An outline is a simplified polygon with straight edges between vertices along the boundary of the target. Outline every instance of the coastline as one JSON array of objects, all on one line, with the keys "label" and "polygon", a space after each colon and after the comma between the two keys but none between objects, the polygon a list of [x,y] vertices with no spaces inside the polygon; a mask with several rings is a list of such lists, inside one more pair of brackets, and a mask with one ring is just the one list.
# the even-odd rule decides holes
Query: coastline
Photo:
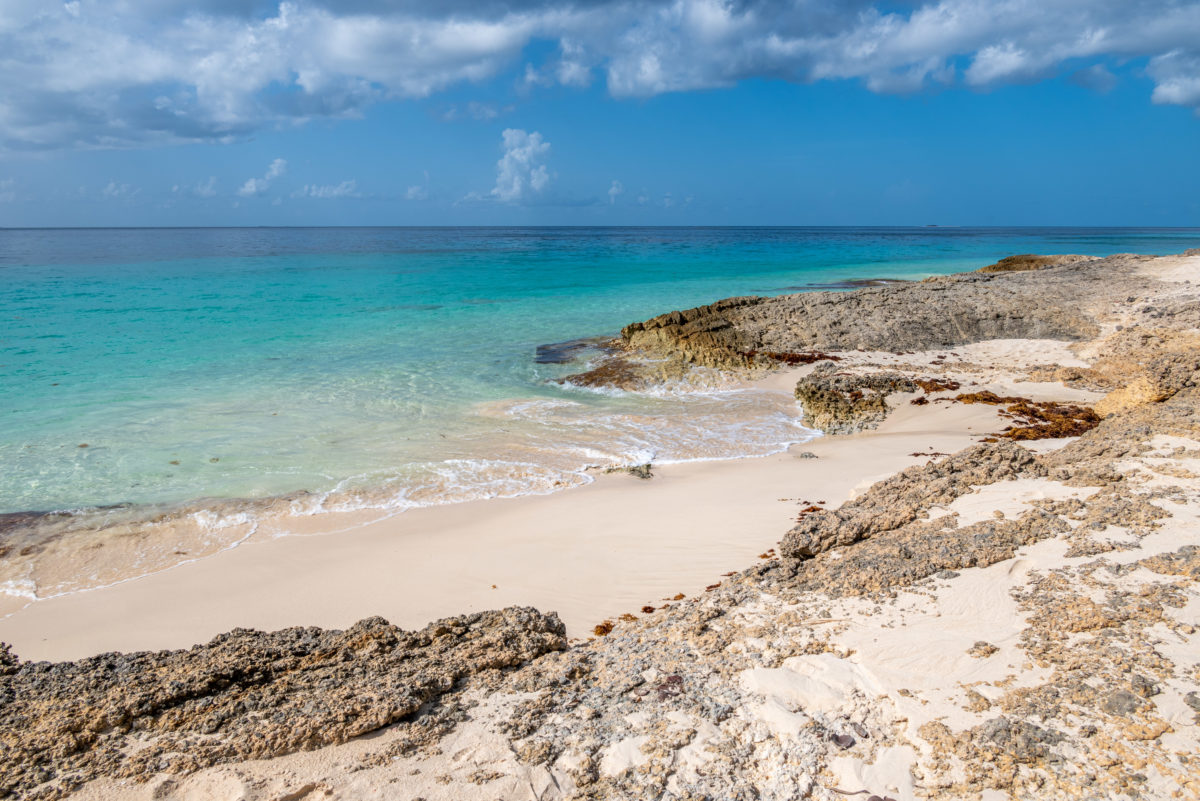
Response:
[{"label": "coastline", "polygon": [[[268,629],[291,622],[346,627],[362,608],[397,604],[392,621],[410,629],[439,614],[509,606],[495,636],[540,644],[457,673],[424,703],[379,718],[376,701],[327,700],[298,687],[287,702],[304,707],[285,719],[259,718],[260,690],[202,688],[182,701],[147,684],[136,757],[110,756],[103,771],[85,747],[63,786],[81,798],[389,798],[400,789],[425,799],[697,797],[832,797],[863,793],[899,799],[1070,796],[1197,797],[1194,756],[1200,745],[1200,564],[1200,360],[1200,251],[1157,259],[1126,256],[983,277],[972,274],[852,295],[833,306],[886,305],[847,336],[888,338],[887,321],[909,339],[923,321],[904,318],[905,302],[944,292],[932,315],[974,313],[930,323],[935,349],[867,350],[819,338],[838,333],[836,307],[821,321],[792,316],[794,300],[719,303],[637,324],[646,344],[716,366],[760,352],[835,351],[838,360],[773,373],[765,381],[809,386],[809,407],[857,433],[824,437],[773,457],[665,466],[651,482],[617,474],[556,495],[419,510],[420,531],[378,525],[332,537],[316,534],[257,544],[112,588],[34,604],[0,623],[0,639],[17,638],[18,655],[91,653],[103,638],[128,637],[125,648],[192,642],[260,615]],[[315,628],[268,635],[234,631],[188,653],[135,655],[40,667],[8,659],[9,675],[54,693],[58,674],[94,683],[122,659],[169,660],[186,685],[210,652],[284,685],[329,660],[341,665],[347,694],[389,641],[369,619],[344,632],[352,641],[292,664],[276,654],[224,653],[228,643],[282,637],[314,638]],[[1023,440],[1024,418],[1043,401],[1054,424],[1066,404],[1095,407],[1091,421],[1067,438]],[[442,620],[413,635],[422,642],[470,649],[477,616]],[[63,726],[50,711],[30,718],[32,749],[49,749]],[[296,726],[319,726],[323,715],[366,724],[290,745]],[[554,595],[566,624],[511,606]],[[212,740],[199,738],[211,704],[233,721]],[[603,620],[608,635],[573,645],[542,634],[574,635]],[[1053,339],[996,337],[1008,328],[1073,334]],[[132,742],[119,726],[97,730],[119,752]],[[505,569],[514,588],[490,578]],[[432,600],[413,623],[403,616]],[[1038,300],[1027,314],[1020,293]],[[674,589],[688,597],[661,605]]]},{"label": "coastline", "polygon": [[[25,658],[63,660],[104,652],[189,647],[236,626],[272,630],[298,624],[341,629],[374,614],[408,629],[453,614],[520,604],[559,613],[572,637],[584,637],[596,623],[682,592],[691,597],[772,547],[806,501],[824,500],[831,509],[876,479],[923,461],[912,452],[951,452],[965,447],[1000,422],[993,409],[979,406],[910,407],[906,403],[878,429],[854,435],[821,437],[771,456],[654,466],[655,478],[645,482],[623,474],[599,474],[592,483],[547,495],[484,500],[411,510],[378,521],[354,512],[295,518],[288,536],[250,541],[205,558],[101,588],[35,601],[0,620],[0,637]],[[762,389],[788,387],[812,367],[780,370],[754,383]],[[1029,386],[1041,396],[1065,396],[1061,386]],[[798,458],[800,452],[816,453],[817,459]]]},{"label": "coastline", "polygon": [[[566,387],[549,394],[507,398],[476,404],[476,422],[494,429],[488,437],[473,438],[469,452],[460,452],[463,443],[448,443],[440,459],[399,465],[396,469],[342,479],[335,486],[256,498],[203,498],[178,504],[124,504],[67,511],[0,514],[0,617],[26,604],[117,585],[251,544],[304,533],[345,530],[425,509],[488,500],[540,496],[592,483],[603,472],[653,460],[658,465],[745,458],[775,453],[819,433],[802,426],[789,387],[766,390],[731,373],[683,367],[657,377],[632,394],[615,387],[575,386],[566,378],[545,382]],[[597,357],[594,351],[572,364],[575,370],[586,370]]]}]

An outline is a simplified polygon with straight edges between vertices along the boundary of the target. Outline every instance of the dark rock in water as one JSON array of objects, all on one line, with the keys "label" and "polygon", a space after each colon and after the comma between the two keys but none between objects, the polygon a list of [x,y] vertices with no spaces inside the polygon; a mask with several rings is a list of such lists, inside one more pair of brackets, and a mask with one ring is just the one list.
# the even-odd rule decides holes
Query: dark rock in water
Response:
[{"label": "dark rock in water", "polygon": [[839,373],[834,364],[823,364],[809,374],[800,379],[795,388],[795,396],[803,408],[805,424],[831,434],[846,434],[875,426],[885,418],[888,411],[886,396],[896,392],[914,392],[919,388],[913,380],[895,373],[860,375]]},{"label": "dark rock in water", "polygon": [[644,388],[648,381],[644,370],[628,360],[620,357],[612,357],[605,360],[593,369],[561,379],[556,383],[567,384],[592,389],[616,389],[634,391]]},{"label": "dark rock in water", "polygon": [[610,473],[623,472],[644,480],[653,478],[652,463],[647,463],[638,465],[608,468],[605,472]]},{"label": "dark rock in water", "polygon": [[562,364],[569,363],[585,356],[590,352],[605,351],[611,350],[606,344],[612,342],[612,337],[592,337],[561,342],[538,345],[535,354],[535,363],[542,364]]},{"label": "dark rock in water", "polygon": [[184,772],[223,762],[271,757],[346,741],[421,712],[455,689],[460,680],[480,672],[516,668],[544,654],[566,648],[565,628],[556,615],[514,607],[441,620],[417,632],[404,631],[377,617],[364,620],[344,631],[297,627],[271,633],[238,629],[186,651],[111,653],[67,663],[19,662],[6,645],[0,652],[0,796],[57,798],[96,776],[138,777],[160,772]]},{"label": "dark rock in water", "polygon": [[645,480],[649,479],[653,477],[652,466],[649,462],[644,464],[637,465],[626,468],[626,471],[631,475],[637,478]]}]

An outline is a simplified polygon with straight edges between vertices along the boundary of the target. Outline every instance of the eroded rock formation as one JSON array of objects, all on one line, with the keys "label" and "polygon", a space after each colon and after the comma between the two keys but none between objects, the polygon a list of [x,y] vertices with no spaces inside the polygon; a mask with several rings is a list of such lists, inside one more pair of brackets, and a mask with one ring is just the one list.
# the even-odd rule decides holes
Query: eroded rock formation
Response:
[{"label": "eroded rock formation", "polygon": [[722,368],[747,367],[747,353],[852,350],[856,349],[906,351],[951,347],[990,339],[1021,338],[1080,340],[1097,336],[1096,306],[1124,290],[1134,291],[1143,284],[1131,276],[1131,269],[1144,257],[1124,256],[1100,260],[1072,261],[1030,271],[991,273],[975,272],[910,283],[860,289],[854,292],[812,292],[768,298],[746,297],[726,299],[710,305],[670,313],[623,328],[622,337],[630,346],[696,364]]},{"label": "eroded rock formation", "polygon": [[97,776],[136,777],[163,771],[178,773],[226,762],[270,757],[346,741],[414,715],[454,690],[461,679],[485,672],[511,669],[566,646],[564,627],[556,616],[516,607],[438,621],[415,633],[402,630],[379,618],[365,619],[343,632],[300,627],[269,633],[238,629],[189,650],[103,655],[70,663],[21,663],[4,647],[0,660],[0,796],[52,799]]}]

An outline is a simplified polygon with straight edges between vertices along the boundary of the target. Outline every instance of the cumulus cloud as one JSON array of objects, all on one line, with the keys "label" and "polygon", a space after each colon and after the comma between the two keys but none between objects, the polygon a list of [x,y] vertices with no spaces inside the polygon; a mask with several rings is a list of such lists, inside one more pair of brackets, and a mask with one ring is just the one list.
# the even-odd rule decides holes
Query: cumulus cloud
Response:
[{"label": "cumulus cloud", "polygon": [[1155,58],[1151,60],[1148,71],[1157,83],[1152,95],[1153,101],[1159,103],[1196,106],[1200,114],[1200,48],[1196,52],[1174,51]]},{"label": "cumulus cloud", "polygon": [[259,178],[249,178],[237,191],[238,195],[244,197],[253,197],[265,193],[274,180],[286,173],[287,161],[281,158],[277,158],[272,161],[263,177]]},{"label": "cumulus cloud", "polygon": [[627,97],[728,86],[751,77],[803,82],[852,79],[877,92],[913,92],[941,82],[983,88],[1007,82],[1027,82],[1113,60],[1146,59],[1156,102],[1200,107],[1200,3],[1175,0],[936,0],[905,2],[858,0],[472,0],[347,0],[296,0],[273,7],[246,0],[160,0],[148,3],[102,0],[61,4],[10,0],[0,14],[0,69],[6,88],[0,99],[0,145],[15,147],[113,147],[172,141],[222,141],[243,137],[266,125],[361,114],[367,105],[386,99],[425,97],[460,83],[483,81],[523,63],[530,43],[550,41],[557,45],[525,71],[531,85],[585,86],[601,78],[612,96]]},{"label": "cumulus cloud", "polygon": [[351,197],[360,197],[355,180],[347,180],[335,185],[306,185],[292,194],[294,198],[337,199]]},{"label": "cumulus cloud", "polygon": [[521,129],[505,129],[502,135],[503,156],[497,163],[497,182],[489,195],[503,202],[514,203],[529,199],[533,195],[541,192],[549,185],[550,177],[544,161],[550,149],[550,144],[537,132],[529,133]]},{"label": "cumulus cloud", "polygon": [[613,180],[610,187],[607,192],[610,205],[615,203],[617,198],[624,193],[624,186],[620,180]]}]

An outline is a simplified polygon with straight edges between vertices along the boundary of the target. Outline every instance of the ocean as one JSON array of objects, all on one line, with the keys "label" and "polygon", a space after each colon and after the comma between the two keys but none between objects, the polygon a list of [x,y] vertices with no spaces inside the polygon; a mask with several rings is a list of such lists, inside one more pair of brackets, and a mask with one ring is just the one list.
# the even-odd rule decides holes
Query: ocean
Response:
[{"label": "ocean", "polygon": [[865,278],[912,279],[974,269],[1013,253],[1172,253],[1200,245],[1200,229],[987,229],[910,228],[309,228],[0,230],[0,591],[36,598],[109,583],[237,545],[270,519],[272,536],[287,535],[289,518],[352,509],[392,515],[417,506],[549,492],[591,481],[595,470],[640,463],[758,456],[812,437],[788,394],[756,391],[711,372],[643,393],[595,392],[555,381],[586,368],[594,349],[545,347],[615,333],[629,322],[735,295],[775,295]]}]

